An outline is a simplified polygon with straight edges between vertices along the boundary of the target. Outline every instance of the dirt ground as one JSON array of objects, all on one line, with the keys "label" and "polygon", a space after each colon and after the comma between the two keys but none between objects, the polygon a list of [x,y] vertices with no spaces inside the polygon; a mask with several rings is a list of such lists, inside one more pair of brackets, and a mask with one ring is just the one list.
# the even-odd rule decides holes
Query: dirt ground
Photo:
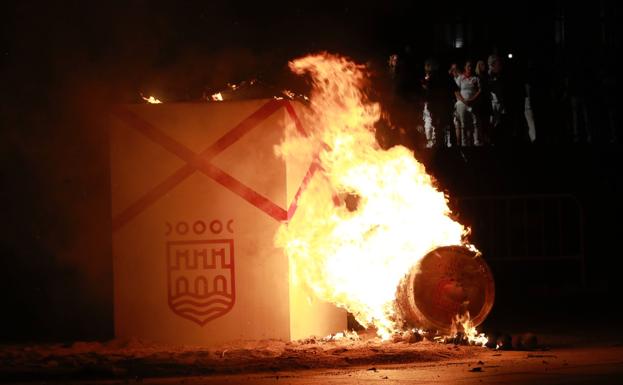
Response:
[{"label": "dirt ground", "polygon": [[356,367],[338,370],[312,370],[296,372],[281,372],[265,374],[164,379],[155,379],[145,382],[151,384],[183,384],[187,385],[246,384],[254,385],[283,384],[309,385],[336,384],[489,384],[519,385],[524,384],[538,385],[571,384],[623,384],[623,347],[610,347],[570,348],[538,353],[515,351],[498,352],[487,350],[481,350],[470,358],[445,360],[436,362],[407,363],[395,365],[379,365],[372,367]]},{"label": "dirt ground", "polygon": [[539,347],[533,350],[505,351],[473,346],[445,344],[424,340],[404,339],[397,341],[384,342],[368,335],[348,335],[339,339],[310,339],[293,342],[271,340],[240,342],[213,348],[161,345],[138,340],[44,345],[0,346],[0,382],[23,383],[125,384],[132,383],[155,384],[344,384],[441,383],[456,384],[623,384],[623,346],[619,343],[595,342],[558,337],[541,337]]},{"label": "dirt ground", "polygon": [[212,348],[189,346],[171,346],[136,340],[114,340],[106,343],[92,342],[78,342],[70,344],[7,346],[0,348],[0,377],[15,380],[84,378],[138,378],[189,375],[226,374],[304,370],[323,368],[341,368],[374,364],[432,362],[473,357],[480,349],[471,349],[467,346],[445,345],[429,341],[417,341],[413,338],[407,338],[399,341],[385,342],[373,335],[348,334],[342,337],[316,338],[290,342],[276,340],[242,341]]}]

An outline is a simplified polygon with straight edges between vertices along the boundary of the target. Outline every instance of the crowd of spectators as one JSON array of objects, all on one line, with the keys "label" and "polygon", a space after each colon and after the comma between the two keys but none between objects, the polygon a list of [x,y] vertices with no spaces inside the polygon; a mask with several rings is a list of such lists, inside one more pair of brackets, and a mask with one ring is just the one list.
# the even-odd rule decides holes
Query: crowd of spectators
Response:
[{"label": "crowd of spectators", "polygon": [[468,59],[461,62],[448,62],[444,67],[431,57],[416,65],[407,66],[398,55],[392,55],[387,63],[395,97],[402,100],[398,109],[409,109],[411,118],[399,131],[402,138],[394,141],[427,148],[440,147],[500,146],[517,144],[608,143],[618,143],[619,123],[615,107],[616,76],[603,70],[601,74],[581,73],[565,69],[554,72],[540,72],[535,62],[531,60],[520,62],[494,53],[482,59]]}]

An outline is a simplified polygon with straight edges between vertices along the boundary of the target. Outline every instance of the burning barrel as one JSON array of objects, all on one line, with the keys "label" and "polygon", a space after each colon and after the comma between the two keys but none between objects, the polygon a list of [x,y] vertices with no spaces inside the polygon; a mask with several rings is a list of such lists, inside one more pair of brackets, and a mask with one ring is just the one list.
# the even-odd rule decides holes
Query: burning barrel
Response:
[{"label": "burning barrel", "polygon": [[438,248],[428,253],[416,264],[399,284],[396,298],[400,316],[408,326],[431,330],[436,330],[441,333],[450,333],[457,315],[464,315],[469,312],[471,323],[476,326],[483,322],[493,306],[494,298],[494,281],[490,270],[486,263],[479,254],[465,247],[457,246],[447,246]]}]

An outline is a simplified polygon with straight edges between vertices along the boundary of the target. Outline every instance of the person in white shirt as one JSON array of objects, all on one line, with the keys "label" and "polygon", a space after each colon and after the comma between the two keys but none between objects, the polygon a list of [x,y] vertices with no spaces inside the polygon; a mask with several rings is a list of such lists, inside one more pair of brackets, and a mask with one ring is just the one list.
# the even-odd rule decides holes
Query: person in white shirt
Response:
[{"label": "person in white shirt", "polygon": [[[455,105],[458,121],[457,143],[463,146],[468,146],[472,144],[476,146],[482,146],[480,128],[480,124],[473,110],[473,105],[480,95],[481,90],[479,78],[473,74],[472,62],[468,60],[465,64],[463,73],[459,74],[457,73],[454,79],[457,85],[458,89],[455,93],[457,101]],[[467,131],[470,119],[471,121],[473,130],[471,134]]]}]

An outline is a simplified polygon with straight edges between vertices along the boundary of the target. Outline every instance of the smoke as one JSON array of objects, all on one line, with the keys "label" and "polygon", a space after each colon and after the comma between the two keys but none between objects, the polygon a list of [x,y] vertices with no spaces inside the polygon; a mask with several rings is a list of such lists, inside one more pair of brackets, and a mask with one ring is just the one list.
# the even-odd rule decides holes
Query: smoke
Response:
[{"label": "smoke", "polygon": [[331,49],[355,56],[363,48],[369,26],[347,8],[336,7],[337,13],[326,13],[314,5],[268,9],[262,2],[254,5],[225,2],[186,2],[182,5],[133,0],[117,4],[110,2],[94,4],[76,1],[57,3],[10,1],[1,4],[0,70],[0,157],[3,186],[0,190],[3,218],[0,225],[0,265],[6,276],[0,283],[0,291],[11,294],[0,318],[0,341],[91,338],[108,338],[112,336],[112,278],[109,181],[108,111],[113,104],[142,102],[140,94],[153,95],[164,101],[196,101],[230,83],[257,78],[268,85],[281,84],[297,92],[302,81],[289,74],[285,66],[290,58],[319,49]]},{"label": "smoke", "polygon": [[200,41],[186,42],[178,33],[179,21],[164,8],[146,12],[142,2],[132,2],[121,12],[112,8],[91,11],[79,4],[65,4],[62,10],[50,5],[19,3],[5,13],[6,18],[0,77],[3,88],[0,98],[1,124],[4,129],[0,131],[0,157],[3,186],[1,193],[3,219],[0,223],[0,267],[6,274],[0,282],[0,291],[10,294],[0,321],[0,341],[107,339],[113,336],[110,184],[108,130],[108,114],[113,104],[141,102],[140,93],[155,95],[164,101],[196,101],[208,90],[253,77],[274,65],[273,60],[246,49],[205,45]]}]

